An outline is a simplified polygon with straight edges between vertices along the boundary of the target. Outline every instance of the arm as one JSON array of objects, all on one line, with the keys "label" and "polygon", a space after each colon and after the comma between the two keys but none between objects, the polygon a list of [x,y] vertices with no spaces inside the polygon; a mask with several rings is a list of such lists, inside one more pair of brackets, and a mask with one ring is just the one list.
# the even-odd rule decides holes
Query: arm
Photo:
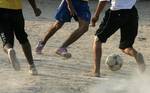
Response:
[{"label": "arm", "polygon": [[67,4],[68,4],[68,8],[70,12],[70,15],[74,16],[76,13],[73,7],[72,2],[71,0],[66,0]]},{"label": "arm", "polygon": [[99,18],[99,16],[102,11],[106,5],[108,1],[100,1],[97,6],[96,9],[96,10],[93,17],[92,18],[92,26],[94,27]]},{"label": "arm", "polygon": [[36,16],[40,16],[41,12],[42,11],[38,8],[37,7],[35,1],[36,0],[28,0],[33,9]]}]

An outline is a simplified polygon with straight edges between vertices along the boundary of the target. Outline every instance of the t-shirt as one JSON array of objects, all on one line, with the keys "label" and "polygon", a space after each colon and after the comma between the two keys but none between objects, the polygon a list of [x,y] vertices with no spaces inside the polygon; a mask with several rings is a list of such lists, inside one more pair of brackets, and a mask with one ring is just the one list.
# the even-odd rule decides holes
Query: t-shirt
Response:
[{"label": "t-shirt", "polygon": [[98,0],[101,1],[110,1],[111,3],[110,9],[113,10],[127,9],[130,9],[135,5],[136,1],[137,0]]},{"label": "t-shirt", "polygon": [[21,0],[0,0],[0,8],[12,9],[16,9],[17,10],[22,8],[22,4]]}]

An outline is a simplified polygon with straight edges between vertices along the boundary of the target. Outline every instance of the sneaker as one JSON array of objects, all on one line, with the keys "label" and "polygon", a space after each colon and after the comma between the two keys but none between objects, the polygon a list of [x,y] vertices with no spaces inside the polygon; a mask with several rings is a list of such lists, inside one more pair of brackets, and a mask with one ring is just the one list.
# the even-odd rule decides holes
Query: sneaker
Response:
[{"label": "sneaker", "polygon": [[42,54],[42,49],[44,48],[44,44],[42,44],[42,41],[39,41],[36,47],[36,53],[38,54]]},{"label": "sneaker", "polygon": [[68,53],[66,48],[61,48],[57,50],[56,53],[57,54],[63,57],[67,58],[71,58],[71,53]]},{"label": "sneaker", "polygon": [[38,73],[36,69],[35,65],[30,65],[29,68],[29,73],[32,75],[38,75]]},{"label": "sneaker", "polygon": [[20,70],[20,65],[16,56],[15,50],[11,48],[12,49],[8,49],[8,55],[9,61],[12,65],[15,70],[18,71]]},{"label": "sneaker", "polygon": [[145,64],[143,55],[141,53],[137,53],[136,57],[135,58],[138,65],[138,67],[140,71],[140,72],[144,72],[145,70]]}]

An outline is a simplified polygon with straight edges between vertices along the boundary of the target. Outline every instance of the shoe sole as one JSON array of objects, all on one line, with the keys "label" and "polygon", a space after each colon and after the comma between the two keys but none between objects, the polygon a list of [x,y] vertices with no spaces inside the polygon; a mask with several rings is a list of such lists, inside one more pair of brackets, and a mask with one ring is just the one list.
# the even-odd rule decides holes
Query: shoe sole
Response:
[{"label": "shoe sole", "polygon": [[63,57],[67,58],[71,58],[72,56],[70,53],[62,54],[57,51],[56,54]]},{"label": "shoe sole", "polygon": [[21,70],[20,69],[20,65],[16,57],[15,51],[12,49],[11,48],[8,52],[8,55],[10,63],[12,63],[13,68],[17,71]]}]

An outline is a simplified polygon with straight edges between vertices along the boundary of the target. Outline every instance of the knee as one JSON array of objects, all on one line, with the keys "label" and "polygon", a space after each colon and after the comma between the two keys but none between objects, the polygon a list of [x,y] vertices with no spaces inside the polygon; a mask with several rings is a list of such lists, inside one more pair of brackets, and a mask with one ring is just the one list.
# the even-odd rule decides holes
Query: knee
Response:
[{"label": "knee", "polygon": [[119,49],[124,53],[126,53],[130,50],[126,48],[125,48],[123,49]]},{"label": "knee", "polygon": [[26,41],[22,42],[20,42],[21,45],[25,45],[29,43],[30,44],[29,40],[28,39],[27,37]]},{"label": "knee", "polygon": [[93,48],[97,48],[100,49],[102,45],[102,43],[96,35],[94,38],[93,44]]},{"label": "knee", "polygon": [[88,31],[89,29],[89,25],[83,25],[79,27],[79,30],[84,33]]},{"label": "knee", "polygon": [[98,42],[102,43],[98,36],[95,35],[94,38],[94,42]]},{"label": "knee", "polygon": [[89,30],[89,25],[85,24],[87,25],[83,25],[83,29],[85,32]]},{"label": "knee", "polygon": [[7,43],[4,45],[3,46],[3,50],[6,54],[8,51],[8,49],[12,49],[13,48],[13,44]]},{"label": "knee", "polygon": [[21,38],[17,38],[20,44],[22,45],[30,41],[28,39],[27,37],[23,37]]},{"label": "knee", "polygon": [[52,26],[53,29],[57,30],[61,28],[63,24],[59,22],[55,22]]}]

